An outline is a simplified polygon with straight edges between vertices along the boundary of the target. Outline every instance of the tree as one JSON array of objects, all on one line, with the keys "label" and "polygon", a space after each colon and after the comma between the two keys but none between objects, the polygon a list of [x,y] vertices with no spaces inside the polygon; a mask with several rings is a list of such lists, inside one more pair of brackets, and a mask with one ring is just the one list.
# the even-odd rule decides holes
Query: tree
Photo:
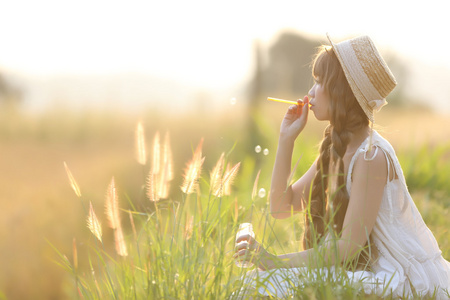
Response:
[{"label": "tree", "polygon": [[264,73],[266,93],[287,97],[294,97],[294,100],[303,97],[308,91],[312,83],[310,64],[318,46],[321,44],[319,40],[310,40],[298,34],[290,32],[285,32],[280,35],[275,43],[269,48],[269,61]]}]

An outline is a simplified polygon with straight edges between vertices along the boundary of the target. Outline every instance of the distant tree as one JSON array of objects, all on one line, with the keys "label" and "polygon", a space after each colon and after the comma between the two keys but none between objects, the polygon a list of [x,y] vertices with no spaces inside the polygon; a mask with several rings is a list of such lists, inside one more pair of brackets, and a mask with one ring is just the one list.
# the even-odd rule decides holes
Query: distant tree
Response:
[{"label": "distant tree", "polygon": [[276,41],[269,49],[269,59],[268,64],[264,72],[264,84],[266,92],[272,94],[275,98],[277,95],[295,97],[293,100],[300,98],[308,91],[312,83],[310,65],[317,48],[321,43],[319,40],[312,40],[304,37],[296,33],[289,32],[285,32],[280,35]]},{"label": "distant tree", "polygon": [[[266,142],[264,135],[259,129],[257,122],[261,105],[268,96],[279,97],[286,97],[294,99],[301,98],[308,90],[311,83],[310,66],[310,62],[316,47],[320,44],[319,41],[313,41],[305,38],[300,35],[288,32],[280,34],[280,35],[274,44],[270,47],[268,51],[262,47],[259,41],[255,41],[254,46],[254,65],[253,76],[248,87],[248,95],[249,101],[247,110],[249,116],[246,127],[246,148],[249,153],[253,152],[257,145],[263,146]],[[265,57],[269,57],[267,63],[262,59]],[[258,155],[256,163],[258,167],[259,164]]]},{"label": "distant tree", "polygon": [[[328,41],[316,39],[312,39],[305,37],[298,33],[288,31],[280,33],[278,37],[268,50],[266,55],[260,45],[256,43],[255,52],[255,61],[256,65],[253,77],[250,83],[250,101],[253,107],[262,100],[260,99],[268,96],[279,97],[288,97],[294,100],[303,97],[309,90],[313,83],[311,76],[311,62],[319,46],[324,43],[328,45]],[[398,54],[393,53],[382,53],[395,76],[402,79],[390,98],[400,105],[400,100],[404,95],[404,84],[399,84],[405,82],[409,79],[408,72],[403,60],[399,59]],[[262,62],[262,57],[267,57],[267,62]]]},{"label": "distant tree", "polygon": [[[319,46],[328,42],[323,40],[307,38],[297,33],[291,32],[282,32],[268,50],[263,49],[259,42],[255,42],[254,47],[254,53],[255,67],[253,71],[253,76],[248,86],[249,96],[247,132],[246,140],[248,144],[248,151],[253,151],[256,145],[264,143],[264,134],[262,134],[256,121],[262,104],[268,96],[283,98],[294,100],[301,98],[308,92],[313,83],[311,73],[311,62]],[[404,83],[408,75],[404,63],[392,53],[386,55],[386,60],[395,76],[401,76]],[[401,100],[403,96],[403,85],[399,84],[390,97],[395,104],[401,104]],[[263,61],[263,57],[267,57],[267,61]]]}]

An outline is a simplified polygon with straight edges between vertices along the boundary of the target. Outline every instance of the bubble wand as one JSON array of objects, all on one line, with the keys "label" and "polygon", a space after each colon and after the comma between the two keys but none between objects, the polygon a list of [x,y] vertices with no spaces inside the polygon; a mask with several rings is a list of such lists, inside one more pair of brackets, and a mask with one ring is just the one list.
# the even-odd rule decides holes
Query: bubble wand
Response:
[{"label": "bubble wand", "polygon": [[[302,106],[306,103],[299,103],[295,101],[280,99],[276,98],[268,97],[267,100],[277,102],[289,104],[294,105],[298,105]],[[309,105],[311,105],[310,103]]]}]

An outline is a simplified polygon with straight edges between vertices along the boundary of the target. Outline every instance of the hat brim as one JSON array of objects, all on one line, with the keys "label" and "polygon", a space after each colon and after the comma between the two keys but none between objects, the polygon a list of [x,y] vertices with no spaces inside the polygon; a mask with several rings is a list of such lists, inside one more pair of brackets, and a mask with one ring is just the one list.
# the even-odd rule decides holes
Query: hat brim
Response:
[{"label": "hat brim", "polygon": [[354,94],[360,106],[363,110],[371,122],[375,122],[374,121],[373,111],[368,107],[367,106],[367,101],[355,82],[346,66],[346,65],[339,51],[338,52],[338,47],[331,39],[331,38],[327,32],[326,34],[328,39],[332,47],[333,51],[338,59],[346,77],[350,87]]}]

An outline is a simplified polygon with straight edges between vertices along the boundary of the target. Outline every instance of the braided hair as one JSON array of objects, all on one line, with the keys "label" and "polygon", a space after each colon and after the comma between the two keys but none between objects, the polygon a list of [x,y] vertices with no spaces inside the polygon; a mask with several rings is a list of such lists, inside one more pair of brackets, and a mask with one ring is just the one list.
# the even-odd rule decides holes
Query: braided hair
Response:
[{"label": "braided hair", "polygon": [[330,95],[330,123],[325,130],[317,163],[317,168],[312,185],[311,197],[308,201],[308,208],[305,218],[305,232],[303,242],[304,248],[308,249],[320,241],[325,234],[327,224],[331,224],[337,236],[341,233],[346,211],[348,206],[349,196],[346,187],[343,158],[345,154],[353,132],[369,125],[369,120],[358,103],[350,87],[337,57],[329,46],[321,46],[313,62],[312,74],[314,78],[319,78],[325,90]]}]

